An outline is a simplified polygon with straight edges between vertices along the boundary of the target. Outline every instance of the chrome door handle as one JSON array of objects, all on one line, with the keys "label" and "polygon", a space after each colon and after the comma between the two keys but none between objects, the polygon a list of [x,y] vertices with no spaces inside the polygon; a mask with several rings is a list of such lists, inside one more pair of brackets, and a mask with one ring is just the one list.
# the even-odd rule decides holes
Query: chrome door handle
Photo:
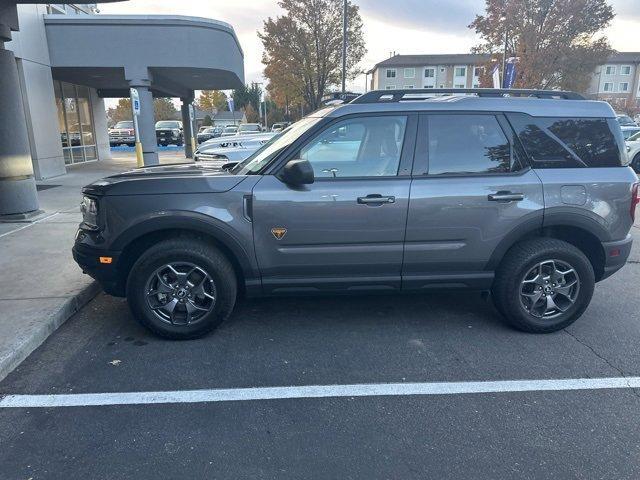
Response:
[{"label": "chrome door handle", "polygon": [[488,200],[490,201],[505,202],[509,202],[520,201],[524,200],[524,194],[520,193],[514,193],[506,191],[500,191],[493,194],[488,194]]},{"label": "chrome door handle", "polygon": [[389,204],[395,203],[395,196],[384,196],[377,194],[373,194],[363,197],[357,197],[357,204],[374,205],[378,205],[386,203],[391,203]]}]

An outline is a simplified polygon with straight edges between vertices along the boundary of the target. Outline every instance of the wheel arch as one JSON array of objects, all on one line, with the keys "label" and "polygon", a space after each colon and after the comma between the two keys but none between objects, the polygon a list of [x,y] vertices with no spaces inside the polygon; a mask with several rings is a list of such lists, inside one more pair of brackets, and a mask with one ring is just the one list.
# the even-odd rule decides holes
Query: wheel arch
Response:
[{"label": "wheel arch", "polygon": [[606,257],[602,242],[611,240],[608,232],[600,225],[588,217],[573,215],[556,216],[549,220],[545,217],[544,225],[525,224],[507,234],[494,251],[487,266],[488,270],[495,270],[509,250],[515,245],[523,241],[535,238],[554,238],[565,241],[582,251],[589,260],[595,273],[596,281],[600,280],[604,275],[604,269]]},{"label": "wheel arch", "polygon": [[255,289],[260,289],[260,283],[256,265],[247,249],[242,244],[221,221],[211,218],[204,219],[197,215],[190,214],[185,215],[172,213],[168,216],[151,218],[140,222],[129,228],[112,243],[112,250],[121,252],[118,261],[118,276],[123,289],[132,267],[137,259],[151,246],[166,239],[182,236],[193,236],[211,243],[221,250],[233,265],[238,282],[239,291],[250,293]]}]

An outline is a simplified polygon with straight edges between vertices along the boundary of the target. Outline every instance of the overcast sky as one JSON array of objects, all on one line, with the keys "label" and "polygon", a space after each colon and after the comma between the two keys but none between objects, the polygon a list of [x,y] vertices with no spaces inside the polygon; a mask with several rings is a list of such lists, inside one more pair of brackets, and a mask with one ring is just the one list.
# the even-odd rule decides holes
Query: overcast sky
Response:
[{"label": "overcast sky", "polygon": [[[484,0],[351,0],[360,7],[363,19],[367,52],[361,66],[367,70],[390,55],[393,51],[402,54],[466,53],[477,41],[475,35],[467,26],[483,8]],[[255,33],[261,29],[266,18],[282,14],[276,0],[131,0],[98,6],[102,13],[187,15],[212,18],[229,22],[235,29],[245,54],[245,81],[262,81],[261,44]],[[620,51],[640,51],[640,0],[611,0],[617,15],[606,33],[613,47]],[[365,81],[363,76],[355,81],[351,88],[361,92],[364,88]]]}]

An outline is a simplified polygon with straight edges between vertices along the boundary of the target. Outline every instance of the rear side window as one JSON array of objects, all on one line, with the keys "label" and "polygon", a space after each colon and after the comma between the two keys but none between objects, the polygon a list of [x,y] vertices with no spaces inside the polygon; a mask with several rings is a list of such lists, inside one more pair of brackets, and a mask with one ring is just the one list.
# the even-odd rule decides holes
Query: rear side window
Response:
[{"label": "rear side window", "polygon": [[508,114],[507,116],[513,127],[525,150],[533,162],[533,168],[568,168],[591,167],[608,167],[621,166],[621,151],[618,139],[614,133],[611,123],[608,119],[600,118],[561,118],[533,117],[523,114]]},{"label": "rear side window", "polygon": [[518,169],[513,167],[511,146],[508,139],[495,116],[482,114],[464,115],[429,115],[427,131],[428,139],[428,175],[507,173]]}]

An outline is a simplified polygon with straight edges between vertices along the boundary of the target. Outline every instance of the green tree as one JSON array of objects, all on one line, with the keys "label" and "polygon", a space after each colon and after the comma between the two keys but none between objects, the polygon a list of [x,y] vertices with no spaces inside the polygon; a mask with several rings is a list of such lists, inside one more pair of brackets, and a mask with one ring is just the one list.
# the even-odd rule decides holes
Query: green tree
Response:
[{"label": "green tree", "polygon": [[202,90],[196,101],[196,105],[200,110],[212,112],[214,110],[220,111],[224,111],[228,110],[227,105],[227,98],[225,94],[221,91],[217,90]]},{"label": "green tree", "polygon": [[156,121],[167,120],[171,120],[178,119],[179,117],[178,111],[170,98],[163,98],[154,98],[154,115]]},{"label": "green tree", "polygon": [[[500,62],[507,32],[507,56],[518,58],[515,86],[521,88],[561,89],[583,91],[587,89],[591,74],[597,65],[603,63],[612,51],[601,31],[609,25],[614,15],[612,7],[604,0],[485,0],[485,13],[477,16],[470,26],[480,36],[481,42],[474,48],[474,52],[491,54],[493,65]],[[487,65],[482,83],[488,87],[491,65]]]},{"label": "green tree", "polygon": [[[277,4],[286,11],[285,15],[274,19],[269,18],[264,23],[264,31],[258,33],[264,47],[263,60],[265,76],[273,86],[272,92],[277,92],[274,97],[290,96],[292,101],[302,98],[308,109],[315,110],[321,105],[321,99],[330,87],[339,85],[341,81],[343,0],[280,0]],[[363,26],[358,7],[348,2],[348,24],[347,79],[354,79],[361,71],[356,67],[366,53],[363,32]]]},{"label": "green tree", "polygon": [[108,108],[107,115],[109,119],[109,123],[113,125],[114,124],[120,121],[131,120],[132,116],[131,103],[129,98],[120,98],[116,106]]},{"label": "green tree", "polygon": [[204,118],[203,121],[203,126],[212,126],[213,124],[212,118],[211,116],[207,114]]},{"label": "green tree", "polygon": [[257,84],[253,84],[250,86],[245,85],[233,91],[234,107],[237,110],[244,109],[250,104],[255,111],[260,111],[260,105],[262,94],[262,90]]}]

